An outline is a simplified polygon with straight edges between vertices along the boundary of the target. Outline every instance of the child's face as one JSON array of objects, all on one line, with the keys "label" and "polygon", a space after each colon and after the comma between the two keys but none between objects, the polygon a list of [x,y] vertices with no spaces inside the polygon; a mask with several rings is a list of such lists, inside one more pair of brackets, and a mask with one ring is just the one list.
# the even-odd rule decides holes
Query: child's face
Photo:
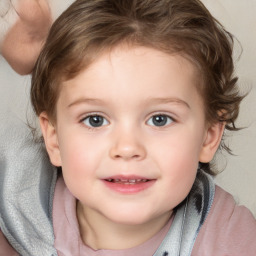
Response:
[{"label": "child's face", "polygon": [[182,202],[188,194],[193,184],[196,174],[199,161],[205,162],[210,161],[214,154],[218,145],[222,130],[220,125],[206,126],[203,102],[195,86],[199,81],[194,66],[186,59],[178,55],[171,56],[159,51],[149,48],[142,47],[132,48],[119,47],[110,53],[103,55],[88,68],[73,79],[63,83],[60,95],[57,104],[57,118],[55,127],[51,127],[46,118],[41,116],[41,122],[43,129],[49,131],[45,138],[48,151],[53,164],[62,166],[65,181],[72,194],[78,199],[83,211],[87,216],[93,214],[116,223],[137,224],[147,223],[154,219],[169,216],[175,206]]}]

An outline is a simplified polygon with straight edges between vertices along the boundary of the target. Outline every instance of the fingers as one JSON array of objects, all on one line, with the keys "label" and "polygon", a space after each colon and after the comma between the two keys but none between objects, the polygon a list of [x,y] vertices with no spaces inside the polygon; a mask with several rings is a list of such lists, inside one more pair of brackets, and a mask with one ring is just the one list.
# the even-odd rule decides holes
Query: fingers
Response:
[{"label": "fingers", "polygon": [[2,45],[7,33],[10,29],[12,27],[13,27],[16,22],[18,18],[18,16],[15,10],[12,5],[10,0],[0,0],[0,55],[2,51]]},{"label": "fingers", "polygon": [[21,74],[26,74],[30,73],[45,41],[52,23],[68,6],[74,2],[74,0],[0,0],[0,52],[15,71]]},{"label": "fingers", "polygon": [[49,19],[51,16],[49,5],[47,0],[11,0],[12,4],[16,11],[20,19],[24,22],[29,23],[36,22],[39,20],[45,19]]},{"label": "fingers", "polygon": [[[9,10],[5,16],[5,23],[6,28],[2,28],[4,31],[4,37],[0,46],[1,52],[3,56],[15,71],[21,74],[27,74],[31,72],[42,47],[47,36],[52,23],[51,15],[47,0],[12,0],[9,6]],[[15,17],[11,18],[10,15],[13,11]]]},{"label": "fingers", "polygon": [[7,13],[11,5],[10,1],[8,0],[1,0],[0,3],[0,17],[4,17]]}]

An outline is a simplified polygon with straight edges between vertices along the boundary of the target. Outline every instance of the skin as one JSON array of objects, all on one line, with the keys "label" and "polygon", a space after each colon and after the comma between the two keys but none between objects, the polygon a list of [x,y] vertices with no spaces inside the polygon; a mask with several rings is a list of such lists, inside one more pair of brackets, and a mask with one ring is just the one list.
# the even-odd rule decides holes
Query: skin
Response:
[{"label": "skin", "polygon": [[65,0],[60,1],[54,0],[0,0],[0,53],[17,73],[23,75],[31,73],[37,59],[47,37],[50,28],[53,22],[74,0]]},{"label": "skin", "polygon": [[[203,103],[196,87],[198,80],[198,74],[193,65],[186,59],[178,55],[169,55],[151,48],[141,47],[132,48],[121,46],[111,52],[103,55],[88,68],[73,79],[63,83],[57,105],[57,119],[52,125],[46,113],[40,114],[40,122],[48,153],[53,164],[62,167],[65,182],[70,191],[77,199],[77,213],[81,236],[84,243],[95,249],[123,249],[133,247],[146,241],[159,231],[166,223],[172,214],[175,207],[186,198],[194,182],[197,170],[198,162],[209,162],[213,157],[218,147],[223,131],[223,124],[218,123],[209,125],[205,119]],[[144,190],[124,193],[109,187],[106,180],[117,175],[124,177],[140,177],[151,180],[152,184]],[[98,116],[103,117],[103,121],[99,127],[91,127],[92,116]],[[166,124],[155,125],[156,117],[165,117]],[[135,185],[122,185],[126,187]]]},{"label": "skin", "polygon": [[4,0],[4,1],[8,7],[5,14],[1,15],[1,30],[5,30],[2,34],[2,41],[0,45],[0,52],[14,70],[18,73],[23,75],[31,72],[45,40],[52,23],[51,13],[47,1],[43,0],[21,0],[12,2]]}]

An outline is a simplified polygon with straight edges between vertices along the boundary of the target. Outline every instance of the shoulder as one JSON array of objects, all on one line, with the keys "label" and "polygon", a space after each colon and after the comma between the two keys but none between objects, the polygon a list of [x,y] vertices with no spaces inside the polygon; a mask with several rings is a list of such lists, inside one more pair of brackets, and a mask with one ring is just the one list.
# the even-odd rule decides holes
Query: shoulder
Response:
[{"label": "shoulder", "polygon": [[11,246],[8,242],[7,240],[1,231],[1,228],[0,230],[0,255],[17,256],[18,256],[18,254]]},{"label": "shoulder", "polygon": [[244,255],[251,256],[255,255],[256,249],[256,221],[251,212],[246,207],[237,205],[231,195],[216,185],[216,190],[213,204],[207,217],[200,231],[196,240],[192,255]]}]

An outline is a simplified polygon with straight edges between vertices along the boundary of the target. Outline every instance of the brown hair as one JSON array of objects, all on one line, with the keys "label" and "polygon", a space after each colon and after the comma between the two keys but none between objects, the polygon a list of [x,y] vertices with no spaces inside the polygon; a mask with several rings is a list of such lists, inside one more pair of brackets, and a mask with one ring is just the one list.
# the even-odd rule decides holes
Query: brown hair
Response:
[{"label": "brown hair", "polygon": [[[56,119],[56,113],[55,109],[60,89],[61,82],[73,78],[82,70],[92,63],[103,51],[107,51],[122,43],[151,47],[171,54],[176,53],[180,54],[187,58],[197,66],[202,82],[198,86],[205,105],[206,120],[211,123],[216,122],[225,122],[227,130],[236,130],[235,121],[238,115],[240,102],[243,98],[239,94],[237,84],[237,78],[233,76],[234,68],[232,56],[233,46],[233,38],[209,12],[200,1],[196,0],[77,0],[59,17],[52,27],[45,45],[40,55],[32,74],[31,100],[36,114],[46,111],[52,121]],[[203,170],[214,175],[209,163],[200,165]],[[229,150],[223,142],[221,146]]]}]

